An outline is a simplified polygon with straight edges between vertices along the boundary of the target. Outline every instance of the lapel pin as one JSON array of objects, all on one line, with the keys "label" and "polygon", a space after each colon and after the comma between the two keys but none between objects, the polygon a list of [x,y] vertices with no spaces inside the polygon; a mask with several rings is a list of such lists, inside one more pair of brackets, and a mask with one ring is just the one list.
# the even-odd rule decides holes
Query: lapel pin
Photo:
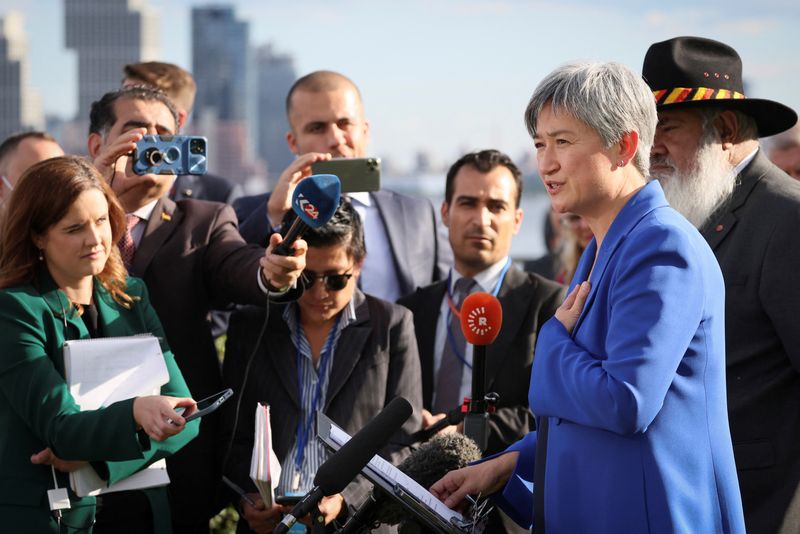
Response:
[{"label": "lapel pin", "polygon": [[724,228],[725,227],[721,224],[719,224],[715,227],[715,231],[717,232],[721,232]]},{"label": "lapel pin", "polygon": [[162,212],[161,216],[162,220],[167,222],[171,221],[172,218],[170,214]]}]

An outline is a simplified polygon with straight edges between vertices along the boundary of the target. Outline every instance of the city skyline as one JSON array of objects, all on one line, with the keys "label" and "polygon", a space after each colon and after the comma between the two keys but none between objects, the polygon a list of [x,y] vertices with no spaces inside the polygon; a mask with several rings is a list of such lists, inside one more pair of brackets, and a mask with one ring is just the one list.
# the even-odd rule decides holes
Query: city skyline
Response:
[{"label": "city skyline", "polygon": [[[742,1],[699,5],[681,0],[662,7],[644,6],[630,0],[615,1],[601,7],[585,1],[555,3],[509,0],[497,2],[447,1],[431,4],[414,0],[404,3],[346,1],[335,5],[315,0],[284,5],[240,0],[212,4],[233,6],[238,19],[250,23],[250,48],[271,44],[275,53],[293,57],[297,76],[322,68],[337,70],[351,77],[360,86],[371,125],[371,152],[401,169],[410,169],[423,151],[435,167],[449,164],[463,151],[488,147],[498,148],[517,158],[533,151],[522,121],[522,111],[538,80],[561,63],[578,59],[616,60],[638,71],[649,43],[679,35],[700,35],[728,42],[742,55],[749,96],[773,99],[800,109],[800,62],[790,45],[800,18],[800,6],[786,0],[766,1],[757,7]],[[64,5],[62,0],[6,0],[1,16],[14,9],[24,13],[31,86],[41,94],[46,113],[68,119],[77,111],[77,59],[64,48]],[[145,3],[160,16],[160,59],[191,68],[191,8],[211,3],[191,0],[149,0]]]}]

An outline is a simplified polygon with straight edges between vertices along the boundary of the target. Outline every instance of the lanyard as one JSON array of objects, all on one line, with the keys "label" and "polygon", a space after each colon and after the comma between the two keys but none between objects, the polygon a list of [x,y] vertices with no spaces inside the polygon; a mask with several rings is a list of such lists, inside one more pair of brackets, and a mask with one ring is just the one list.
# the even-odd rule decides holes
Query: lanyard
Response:
[{"label": "lanyard", "polygon": [[306,419],[304,424],[302,410],[304,406],[303,397],[302,356],[300,348],[300,333],[301,329],[298,310],[296,336],[296,360],[299,398],[301,409],[301,417],[299,418],[296,436],[297,450],[295,461],[295,475],[299,475],[303,463],[305,448],[308,442],[311,428],[321,395],[324,380],[328,364],[333,352],[333,343],[337,328],[336,323],[332,327],[320,358],[319,373],[317,384],[310,412],[306,414]]},{"label": "lanyard", "polygon": [[[455,341],[450,325],[451,320],[454,315],[460,320],[460,310],[456,308],[455,304],[452,297],[451,289],[451,280],[452,272],[448,274],[447,285],[447,292],[448,310],[446,318],[446,329],[447,337],[446,341],[452,350],[454,354],[468,369],[472,369],[472,365],[466,361],[465,355],[461,353]],[[511,259],[509,258],[500,273],[499,278],[492,291],[492,296],[496,297],[504,281],[506,275],[511,265]]]}]

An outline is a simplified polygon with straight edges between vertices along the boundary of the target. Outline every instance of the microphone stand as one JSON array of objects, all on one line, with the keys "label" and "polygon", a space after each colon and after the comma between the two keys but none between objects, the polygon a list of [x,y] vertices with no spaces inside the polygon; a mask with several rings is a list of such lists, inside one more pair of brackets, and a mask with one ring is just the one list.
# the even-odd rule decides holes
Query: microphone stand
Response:
[{"label": "microphone stand", "polygon": [[499,396],[497,393],[485,393],[485,375],[486,345],[474,345],[473,354],[472,383],[472,396],[469,400],[469,407],[464,419],[464,434],[475,441],[481,451],[485,451],[488,445],[489,421],[489,414],[494,413]]}]

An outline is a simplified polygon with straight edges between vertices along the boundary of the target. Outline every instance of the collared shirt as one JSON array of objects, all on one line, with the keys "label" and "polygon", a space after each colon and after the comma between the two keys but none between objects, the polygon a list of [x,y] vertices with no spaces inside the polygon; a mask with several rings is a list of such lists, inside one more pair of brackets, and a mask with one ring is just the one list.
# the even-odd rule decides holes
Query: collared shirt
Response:
[{"label": "collared shirt", "polygon": [[143,237],[148,222],[155,208],[158,199],[157,199],[134,211],[130,214],[138,216],[141,220],[138,224],[135,225],[131,231],[131,236],[135,246],[137,249]]},{"label": "collared shirt", "polygon": [[[434,355],[434,377],[436,377],[441,366],[442,354],[447,338],[448,317],[449,307],[447,294],[445,294],[440,307],[435,336]],[[505,258],[473,277],[476,283],[470,293],[481,291],[491,293],[499,281],[502,272],[509,258]],[[462,380],[459,395],[461,400],[466,396],[471,396],[471,369],[467,368],[462,374]],[[455,268],[451,267],[449,278],[450,282],[449,293],[453,292],[455,284],[462,276]],[[464,358],[468,364],[472,365],[473,346],[467,343]],[[434,402],[436,392],[434,392]]]},{"label": "collared shirt", "polygon": [[399,275],[389,240],[387,230],[380,213],[369,193],[363,192],[357,192],[348,194],[353,206],[361,218],[363,224],[367,254],[359,278],[359,286],[363,292],[373,295],[393,303],[402,296],[399,279]]},{"label": "collared shirt", "polygon": [[755,149],[738,164],[735,167],[734,172],[734,176],[738,176],[742,171],[755,157],[758,152],[759,148],[758,147]]},{"label": "collared shirt", "polygon": [[[300,483],[298,491],[304,493],[313,488],[313,480],[319,467],[327,458],[327,453],[323,445],[316,438],[316,413],[311,414],[314,397],[319,379],[324,380],[316,410],[323,411],[326,402],[330,373],[334,363],[336,347],[342,331],[356,319],[354,303],[352,299],[339,315],[339,319],[336,324],[332,344],[332,352],[324,369],[315,367],[312,358],[310,346],[302,327],[297,321],[297,303],[290,303],[284,310],[283,317],[289,328],[295,349],[300,351],[300,362],[302,381],[298,392],[302,399],[302,408],[300,416],[300,424],[305,424],[309,416],[314,418],[306,443],[303,462],[300,472]],[[297,433],[295,433],[295,440],[281,464],[282,469],[277,491],[282,494],[293,493],[293,480],[295,473],[295,462],[298,450]],[[299,377],[282,377],[289,381],[296,382]],[[295,358],[296,354],[278,356]],[[299,337],[299,347],[296,345]]]}]

